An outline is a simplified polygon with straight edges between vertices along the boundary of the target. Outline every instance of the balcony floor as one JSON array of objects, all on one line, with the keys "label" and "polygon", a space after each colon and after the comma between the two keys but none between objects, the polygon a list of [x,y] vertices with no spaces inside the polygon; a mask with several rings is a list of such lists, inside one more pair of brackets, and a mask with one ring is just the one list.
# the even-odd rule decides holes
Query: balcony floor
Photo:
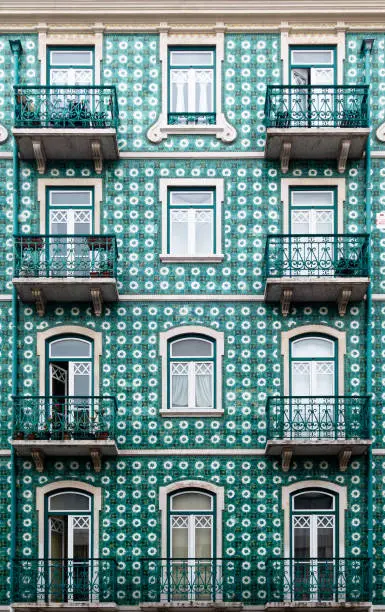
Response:
[{"label": "balcony floor", "polygon": [[302,611],[306,609],[310,609],[317,610],[317,612],[327,612],[345,610],[353,610],[356,612],[363,612],[371,609],[372,604],[369,602],[351,602],[319,601],[321,602],[313,601],[285,601],[281,602],[270,602],[265,605],[265,611],[277,612],[290,610],[291,612]]},{"label": "balcony floor", "polygon": [[41,451],[47,456],[68,456],[72,457],[79,456],[88,456],[93,449],[98,450],[102,456],[116,456],[118,452],[117,446],[115,441],[110,439],[104,440],[76,440],[72,439],[68,440],[47,440],[38,439],[34,440],[12,440],[12,444],[15,449],[18,456],[30,456],[33,451]]},{"label": "balcony floor", "polygon": [[31,277],[15,277],[13,282],[22,301],[27,302],[34,302],[36,298],[33,294],[33,290],[37,289],[41,291],[44,297],[47,302],[86,302],[91,301],[91,297],[90,290],[95,288],[100,290],[104,302],[113,302],[118,300],[117,279],[113,277],[97,277],[93,278],[73,277],[57,277],[53,278]]},{"label": "balcony floor", "polygon": [[144,602],[140,604],[140,610],[157,611],[166,612],[169,610],[173,612],[177,609],[192,610],[203,610],[207,612],[213,611],[217,612],[222,610],[227,612],[243,610],[244,606],[241,602],[205,601],[180,601],[148,602]]},{"label": "balcony floor", "polygon": [[83,612],[115,612],[119,607],[116,603],[84,602],[64,602],[56,603],[52,602],[26,603],[16,603],[18,602],[12,604],[12,608],[20,612],[26,612],[48,610],[54,610],[62,612],[72,612],[75,610],[80,610]]},{"label": "balcony floor", "polygon": [[371,440],[360,439],[340,440],[324,440],[304,439],[296,440],[283,438],[279,439],[267,440],[265,450],[266,455],[271,456],[281,456],[283,448],[292,451],[293,456],[303,456],[307,455],[314,456],[334,456],[338,455],[345,450],[350,450],[352,455],[363,455],[371,444]]},{"label": "balcony floor", "polygon": [[365,295],[370,282],[368,277],[358,277],[354,278],[350,277],[323,277],[319,278],[308,276],[300,276],[294,277],[285,276],[283,277],[270,277],[266,279],[265,292],[265,302],[280,302],[283,290],[288,289],[292,291],[291,302],[339,302],[341,291],[346,289],[351,291],[349,301],[361,301]]}]

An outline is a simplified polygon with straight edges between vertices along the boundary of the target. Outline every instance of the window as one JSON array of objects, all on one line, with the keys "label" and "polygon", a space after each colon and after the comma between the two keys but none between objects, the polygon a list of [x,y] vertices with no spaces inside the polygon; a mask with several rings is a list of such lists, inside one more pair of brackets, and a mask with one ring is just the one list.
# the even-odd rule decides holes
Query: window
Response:
[{"label": "window", "polygon": [[214,409],[214,378],[215,344],[211,339],[195,336],[178,338],[169,343],[170,394],[170,407],[174,410],[184,409],[205,410]]},{"label": "window", "polygon": [[47,84],[53,86],[91,86],[94,82],[94,52],[93,48],[79,47],[65,48],[67,47],[49,47],[48,52],[47,77]]},{"label": "window", "polygon": [[215,48],[203,47],[196,48],[190,47],[177,48],[169,47],[169,77],[170,83],[169,106],[169,124],[187,124],[191,123],[202,124],[215,124]]},{"label": "window", "polygon": [[302,189],[294,188],[290,189],[290,214],[289,218],[290,226],[289,233],[297,235],[300,234],[316,234],[320,235],[333,234],[337,232],[336,205],[336,190],[332,188],[321,188],[315,187],[311,189]]},{"label": "window", "polygon": [[91,234],[93,226],[93,189],[49,188],[47,190],[48,214],[47,222],[48,224],[47,233],[55,235],[62,235]]},{"label": "window", "polygon": [[215,242],[215,193],[213,189],[209,190],[169,189],[169,235],[168,252],[174,256],[210,256],[214,254],[216,249]]},{"label": "window", "polygon": [[292,85],[333,85],[335,82],[335,48],[309,47],[290,47],[290,76]]}]

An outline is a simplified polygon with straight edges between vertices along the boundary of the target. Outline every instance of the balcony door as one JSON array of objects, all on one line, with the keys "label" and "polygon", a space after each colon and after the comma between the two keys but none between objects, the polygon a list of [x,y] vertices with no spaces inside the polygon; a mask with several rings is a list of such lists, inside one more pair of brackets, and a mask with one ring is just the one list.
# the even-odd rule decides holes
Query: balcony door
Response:
[{"label": "balcony door", "polygon": [[213,591],[216,587],[219,568],[213,558],[214,512],[214,496],[198,491],[186,491],[174,494],[170,499],[169,534],[170,557],[163,571],[167,571],[166,582],[168,586],[168,599],[177,600],[203,601],[213,599]]},{"label": "balcony door", "polygon": [[286,424],[286,434],[293,438],[317,439],[322,438],[335,438],[341,428],[343,415],[338,413],[337,388],[336,341],[325,336],[306,336],[292,340],[290,347],[290,413],[287,417]]},{"label": "balcony door", "polygon": [[335,561],[337,545],[335,496],[319,490],[301,492],[292,496],[292,515],[291,525],[292,553],[293,563],[289,569],[290,573],[289,579],[291,587],[290,591],[291,599],[298,601],[326,601],[334,599],[336,590],[335,579],[336,568]]},{"label": "balcony door", "polygon": [[92,255],[87,238],[93,231],[93,189],[48,189],[47,198],[48,205],[47,226],[47,232],[50,236],[49,241],[49,268],[53,276],[85,276],[89,274],[90,268],[90,259]]},{"label": "balcony door", "polygon": [[290,194],[289,227],[289,232],[292,238],[289,244],[290,270],[297,275],[313,275],[321,276],[334,274],[335,269],[336,247],[334,236],[337,230],[336,205],[336,193],[334,189],[316,189],[291,189]]},{"label": "balcony door", "polygon": [[73,491],[67,491],[49,496],[47,509],[48,547],[46,558],[47,567],[45,573],[49,575],[48,591],[47,596],[51,602],[75,602],[88,601],[90,597],[91,579],[93,569],[91,559],[91,535],[92,531],[91,500],[89,495]]},{"label": "balcony door", "polygon": [[290,47],[290,85],[300,87],[293,90],[291,101],[291,115],[295,122],[295,125],[307,127],[334,127],[334,103],[333,86],[335,82],[335,48],[309,47]]},{"label": "balcony door", "polygon": [[94,418],[92,398],[93,392],[93,370],[92,343],[85,339],[74,337],[63,337],[49,342],[48,387],[48,392],[50,399],[51,436],[60,437],[66,432],[74,437],[80,437],[89,431]]}]

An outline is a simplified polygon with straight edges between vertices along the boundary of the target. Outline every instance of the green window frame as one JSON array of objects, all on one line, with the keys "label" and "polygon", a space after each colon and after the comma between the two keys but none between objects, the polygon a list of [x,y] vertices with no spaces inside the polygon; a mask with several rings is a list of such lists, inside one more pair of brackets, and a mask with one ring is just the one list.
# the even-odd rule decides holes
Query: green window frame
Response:
[{"label": "green window frame", "polygon": [[[216,225],[217,227],[216,194],[216,188],[211,188],[188,187],[180,188],[170,186],[167,192],[167,252],[172,255],[181,256],[210,256],[216,254],[217,244]],[[199,215],[199,211],[211,211],[211,244],[212,248],[209,252],[197,253],[196,248],[199,243],[199,239],[197,239],[197,234]],[[172,242],[173,228],[173,213],[176,217],[176,211],[180,211],[182,216],[187,213],[187,219],[184,221],[187,226],[187,252],[183,253],[179,253],[175,252]],[[211,197],[211,203],[186,202],[177,204],[173,203],[173,194],[179,194],[187,196],[188,193],[205,194],[209,194],[208,201]],[[194,216],[193,211],[196,211]]]},{"label": "green window frame", "polygon": [[[190,410],[194,412],[201,410],[203,415],[206,410],[211,410],[216,409],[216,386],[217,382],[216,367],[216,341],[211,337],[199,334],[185,334],[173,336],[168,342],[167,349],[167,403],[168,409],[175,410]],[[204,364],[212,364],[206,370],[211,370],[211,378],[212,382],[211,395],[211,400],[212,406],[207,406],[201,407],[194,405],[189,405],[190,398],[194,396],[196,401],[197,388],[196,381],[199,375],[199,369],[192,364],[202,364],[202,369],[204,369]],[[202,340],[211,344],[211,356],[172,356],[172,346],[177,342],[182,340]],[[176,364],[180,364],[182,372],[181,376],[187,377],[187,406],[175,406],[172,404],[173,388],[173,376],[177,375],[173,371],[178,369]]]},{"label": "green window frame", "polygon": [[[50,217],[53,210],[65,209],[72,210],[77,209],[87,211],[87,210],[91,211],[91,227],[90,234],[94,234],[94,226],[95,220],[94,209],[95,195],[93,186],[87,187],[65,186],[61,187],[46,187],[46,200],[47,204],[46,209],[46,233],[51,235],[50,226]],[[52,194],[57,193],[57,192],[69,194],[74,193],[90,193],[90,204],[86,204],[82,205],[74,203],[57,204],[57,205],[52,204]]]},{"label": "green window frame", "polygon": [[[289,45],[289,68],[290,84],[295,85],[292,80],[292,71],[295,69],[305,70],[309,71],[310,81],[311,79],[311,69],[320,69],[329,67],[333,68],[333,83],[330,84],[331,86],[336,85],[337,79],[337,48],[334,44],[329,46],[323,45]],[[320,62],[315,61],[299,62],[293,61],[293,51],[307,51],[314,54],[318,51],[327,51],[331,52],[332,58],[332,62]],[[312,85],[311,81],[308,85]]]},{"label": "green window frame", "polygon": [[[332,234],[336,234],[338,225],[337,187],[329,186],[312,186],[308,187],[304,186],[293,186],[289,188],[289,234],[292,234],[292,215],[293,211],[308,210],[329,210],[333,211],[333,229]],[[315,194],[324,192],[325,193],[332,193],[332,202],[330,205],[311,203],[311,195],[312,191]],[[297,205],[293,205],[293,194],[298,192],[309,193],[309,204]]]},{"label": "green window frame", "polygon": [[[303,489],[296,491],[290,495],[290,558],[294,560],[294,544],[293,540],[294,524],[294,517],[301,515],[315,515],[319,514],[332,515],[334,516],[334,557],[339,558],[339,498],[338,494],[331,490],[318,487],[304,487]],[[329,496],[333,499],[333,509],[316,509],[312,510],[306,509],[295,509],[294,507],[295,499],[300,495],[313,492],[320,493]]]},{"label": "green window frame", "polygon": [[[60,46],[56,45],[47,47],[47,85],[52,85],[51,80],[51,69],[54,67],[60,69],[67,70],[80,69],[78,70],[90,69],[92,72],[92,81],[90,85],[94,85],[95,75],[95,48],[92,46]],[[91,53],[92,63],[82,63],[80,62],[75,64],[71,63],[65,63],[53,64],[52,61],[51,54],[55,52],[87,52]],[[74,82],[73,85],[77,85]]]},{"label": "green window frame", "polygon": [[[205,489],[195,488],[187,488],[174,491],[167,496],[167,559],[172,559],[171,541],[172,523],[172,517],[184,515],[186,517],[194,515],[210,515],[212,518],[212,534],[211,543],[212,553],[211,558],[216,560],[217,540],[217,525],[216,521],[217,517],[217,499],[215,494]],[[185,494],[186,493],[196,493],[204,495],[211,498],[211,510],[176,510],[172,509],[172,499],[176,496]]]},{"label": "green window frame", "polygon": [[[74,334],[66,334],[55,336],[46,341],[46,356],[45,373],[46,395],[50,396],[50,364],[54,362],[57,363],[73,361],[80,362],[91,362],[91,391],[90,396],[94,396],[94,344],[92,339],[85,336]],[[50,345],[55,342],[63,339],[76,339],[87,342],[90,346],[90,357],[51,357],[50,352]]]},{"label": "green window frame", "polygon": [[[168,124],[187,124],[210,125],[216,123],[216,46],[189,46],[168,46]],[[199,59],[199,55],[211,55],[211,61],[199,61],[191,62],[187,60],[183,64],[183,55],[192,54],[196,53],[195,61]],[[179,52],[180,62],[176,62],[176,56]],[[211,79],[208,77],[211,72]]]},{"label": "green window frame", "polygon": [[[323,362],[321,361],[328,362],[333,361],[334,365],[334,396],[338,396],[338,340],[326,334],[309,333],[297,336],[291,339],[289,345],[289,393],[292,398],[293,396],[292,364],[296,362]],[[333,357],[293,357],[292,352],[293,345],[297,340],[311,339],[314,338],[318,338],[332,342],[334,352]]]}]

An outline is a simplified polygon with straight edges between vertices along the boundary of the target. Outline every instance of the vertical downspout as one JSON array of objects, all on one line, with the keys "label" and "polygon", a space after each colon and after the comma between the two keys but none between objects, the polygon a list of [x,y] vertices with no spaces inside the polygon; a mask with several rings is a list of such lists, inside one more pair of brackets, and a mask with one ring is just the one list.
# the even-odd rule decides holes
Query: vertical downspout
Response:
[{"label": "vertical downspout", "polygon": [[[17,509],[16,486],[16,467],[15,452],[13,446],[11,448],[11,536],[10,573],[11,605],[14,600],[14,588],[15,584],[14,575],[14,561],[16,554]],[[12,397],[17,396],[18,372],[18,301],[16,289],[13,285],[12,292]],[[17,144],[15,138],[13,144],[13,233],[15,237],[19,230],[18,213],[19,215],[19,161]],[[15,86],[19,84],[19,60],[22,52],[22,48],[20,40],[10,40],[11,51],[13,55],[14,81]],[[14,413],[12,404],[12,436],[14,429]]]},{"label": "vertical downspout", "polygon": [[[367,292],[366,303],[366,393],[369,397],[368,416],[368,438],[372,439],[372,337],[372,283],[370,278],[369,286]],[[370,445],[368,451],[368,484],[367,488],[368,506],[368,556],[369,560],[368,585],[370,602],[372,597],[373,573],[373,457],[372,446]],[[368,250],[368,264],[369,276],[372,277],[372,249],[371,245],[372,211],[371,170],[372,170],[371,151],[371,133],[369,133],[366,146],[365,171],[365,179],[366,183],[365,198],[366,233],[369,235]],[[368,39],[363,41],[363,48],[365,60],[365,84],[369,86],[367,106],[368,110],[368,125],[371,131],[371,107],[370,84],[371,79],[370,74],[370,56],[373,44],[373,40]]]}]

